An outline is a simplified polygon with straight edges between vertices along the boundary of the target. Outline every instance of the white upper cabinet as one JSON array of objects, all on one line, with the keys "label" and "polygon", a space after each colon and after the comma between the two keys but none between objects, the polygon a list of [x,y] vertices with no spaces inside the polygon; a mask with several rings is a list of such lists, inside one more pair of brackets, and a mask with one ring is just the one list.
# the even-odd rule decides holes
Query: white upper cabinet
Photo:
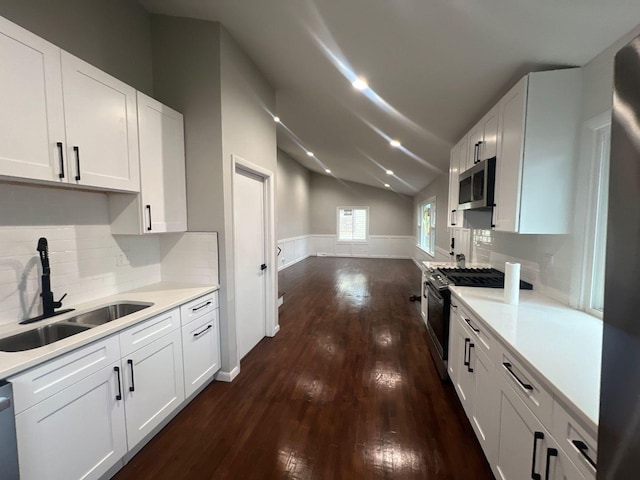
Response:
[{"label": "white upper cabinet", "polygon": [[466,162],[465,167],[460,169],[462,173],[472,167],[480,161],[479,159],[480,149],[484,136],[484,128],[482,123],[478,123],[469,133],[468,140]]},{"label": "white upper cabinet", "polygon": [[68,154],[72,173],[72,182],[78,185],[84,185],[109,189],[136,192],[140,189],[136,93],[135,89],[87,63],[63,51],[62,56],[63,91]]},{"label": "white upper cabinet", "polygon": [[140,191],[136,97],[135,89],[5,19],[0,17],[0,140],[0,177],[14,180],[74,185],[95,189],[134,192]]},{"label": "white upper cabinet", "polygon": [[449,185],[448,212],[448,218],[447,223],[449,228],[458,228],[462,226],[462,219],[463,212],[458,211],[459,184],[458,182],[460,167],[460,143],[453,147],[450,154]]},{"label": "white upper cabinet", "polygon": [[59,48],[16,25],[0,17],[0,106],[0,176],[16,178],[29,178],[34,180],[66,182],[68,175],[64,157],[65,133]]},{"label": "white upper cabinet", "polygon": [[483,133],[482,143],[480,144],[478,153],[480,161],[495,157],[497,156],[497,150],[499,131],[499,109],[497,105],[484,116],[480,123],[482,127]]},{"label": "white upper cabinet", "polygon": [[182,232],[187,230],[186,186],[185,169],[184,126],[183,115],[138,91],[137,96],[140,163],[141,195],[137,196],[116,194],[110,196],[110,207],[112,222],[112,234],[128,234]]},{"label": "white upper cabinet", "polygon": [[572,221],[573,176],[575,151],[581,94],[581,69],[576,68],[529,74],[516,84],[499,103],[500,117],[497,169],[496,174],[496,209],[494,213],[495,230],[528,234],[561,234],[570,232]]}]

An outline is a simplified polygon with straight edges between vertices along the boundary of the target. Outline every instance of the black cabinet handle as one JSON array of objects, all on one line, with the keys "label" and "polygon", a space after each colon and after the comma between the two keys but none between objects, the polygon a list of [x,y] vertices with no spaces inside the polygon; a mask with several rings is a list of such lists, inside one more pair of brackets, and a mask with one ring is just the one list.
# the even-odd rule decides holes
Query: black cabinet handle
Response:
[{"label": "black cabinet handle", "polygon": [[[467,359],[467,354],[468,346],[471,340],[469,338],[465,338],[465,342],[464,361],[464,366],[466,366],[468,367],[470,363],[470,358],[469,361]],[[468,356],[470,357],[470,355]]]},{"label": "black cabinet handle", "polygon": [[478,163],[478,157],[479,143],[476,143],[474,146],[474,165]]},{"label": "black cabinet handle", "polygon": [[495,228],[496,226],[494,222],[494,216],[496,204],[492,204],[494,205],[491,205],[491,220],[490,222],[491,228]]},{"label": "black cabinet handle", "polygon": [[550,475],[550,467],[551,457],[553,456],[557,457],[558,455],[558,450],[554,448],[548,448],[547,451],[546,459],[545,480],[549,480],[550,478],[549,473]]},{"label": "black cabinet handle", "polygon": [[518,382],[521,386],[527,390],[533,391],[533,386],[529,384],[523,382],[515,373],[512,369],[512,365],[508,362],[504,362],[503,365],[507,370]]},{"label": "black cabinet handle", "polygon": [[148,222],[147,231],[151,231],[152,229],[152,222],[151,209],[151,205],[148,204],[147,206],[146,204],[146,208],[148,212]]},{"label": "black cabinet handle", "polygon": [[532,457],[531,476],[531,480],[541,480],[541,475],[535,471],[536,464],[537,450],[537,444],[538,440],[543,440],[545,435],[541,432],[536,431],[534,432],[533,453]]},{"label": "black cabinet handle", "polygon": [[[451,225],[454,226],[457,224],[454,222],[455,214],[457,210],[456,211],[455,209],[451,211]],[[453,246],[452,247],[453,249]]]},{"label": "black cabinet handle", "polygon": [[465,317],[465,321],[470,327],[474,332],[479,333],[480,331],[480,330],[473,326],[470,319],[466,318]]},{"label": "black cabinet handle", "polygon": [[131,386],[129,387],[129,391],[132,392],[136,391],[135,390],[134,377],[134,371],[133,360],[129,359],[127,362],[129,364],[131,373]]},{"label": "black cabinet handle", "polygon": [[582,441],[578,440],[572,440],[572,443],[590,465],[595,469],[597,469],[597,465],[594,461],[588,454],[589,447]]},{"label": "black cabinet handle", "polygon": [[267,265],[266,264],[262,264],[261,267],[261,269],[262,271],[267,269]]},{"label": "black cabinet handle", "polygon": [[64,154],[63,143],[61,142],[57,142],[57,147],[59,156],[60,168],[59,178],[61,179],[65,177],[64,162]]},{"label": "black cabinet handle", "polygon": [[476,347],[474,343],[470,343],[469,346],[469,359],[467,364],[468,372],[473,373],[474,371],[474,369],[470,366],[471,356],[471,349]]},{"label": "black cabinet handle", "polygon": [[75,154],[76,160],[76,169],[77,167],[75,179],[77,181],[81,180],[80,165],[80,160],[79,147],[74,145],[73,149]]},{"label": "black cabinet handle", "polygon": [[122,400],[122,392],[121,381],[120,368],[116,366],[115,365],[114,370],[117,375],[118,393],[115,398],[119,401]]},{"label": "black cabinet handle", "polygon": [[207,302],[197,307],[192,308],[192,312],[195,312],[204,308],[212,303],[211,301],[207,301]]},{"label": "black cabinet handle", "polygon": [[207,327],[201,331],[193,334],[194,337],[197,337],[203,334],[208,331],[208,330],[212,328],[212,325],[207,325]]},{"label": "black cabinet handle", "polygon": [[277,247],[277,256],[279,256],[281,254],[282,250],[282,248],[278,246]]},{"label": "black cabinet handle", "polygon": [[478,144],[478,150],[477,159],[477,163],[479,163],[481,162],[480,155],[480,148],[484,142],[483,141],[479,141]]}]

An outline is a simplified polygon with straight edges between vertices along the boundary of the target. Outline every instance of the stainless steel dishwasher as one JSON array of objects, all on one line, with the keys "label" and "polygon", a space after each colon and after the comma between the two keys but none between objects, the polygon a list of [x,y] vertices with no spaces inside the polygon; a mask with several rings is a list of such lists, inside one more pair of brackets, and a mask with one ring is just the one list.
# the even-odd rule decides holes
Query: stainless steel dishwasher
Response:
[{"label": "stainless steel dishwasher", "polygon": [[0,379],[0,479],[5,480],[18,480],[19,476],[15,421],[12,390],[12,385]]}]

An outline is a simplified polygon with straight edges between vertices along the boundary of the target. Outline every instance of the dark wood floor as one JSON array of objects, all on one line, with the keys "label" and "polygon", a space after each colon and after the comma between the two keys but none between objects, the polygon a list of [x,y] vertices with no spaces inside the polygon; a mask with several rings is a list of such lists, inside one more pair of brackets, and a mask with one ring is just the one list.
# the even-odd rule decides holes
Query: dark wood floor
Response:
[{"label": "dark wood floor", "polygon": [[345,259],[312,257],[281,272],[279,289],[286,292],[286,301],[280,309],[280,331],[275,338],[265,338],[242,360],[241,373],[233,383],[214,382],[149,443],[115,478],[119,480],[136,479],[431,479],[494,479],[452,387],[440,383],[427,348],[426,332],[416,306],[408,301],[410,295],[419,293],[420,272],[410,260]]}]

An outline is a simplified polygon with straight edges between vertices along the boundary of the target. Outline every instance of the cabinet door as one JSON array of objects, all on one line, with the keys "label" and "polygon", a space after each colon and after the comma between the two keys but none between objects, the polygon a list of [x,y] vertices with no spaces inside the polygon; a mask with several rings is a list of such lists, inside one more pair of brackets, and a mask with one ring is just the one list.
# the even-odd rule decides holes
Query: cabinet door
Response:
[{"label": "cabinet door", "polygon": [[456,331],[456,335],[458,362],[459,369],[456,378],[453,382],[465,411],[468,417],[471,418],[473,413],[474,374],[474,369],[470,362],[470,358],[474,345],[471,335],[467,331],[462,325],[459,314],[455,312],[451,319],[452,324],[454,322],[458,324]]},{"label": "cabinet door", "polygon": [[495,461],[495,451],[497,444],[498,402],[499,398],[498,391],[498,379],[494,364],[477,346],[477,341],[475,341],[470,357],[474,377],[473,388],[473,402],[471,423],[481,445],[490,464],[493,465]]},{"label": "cabinet door", "polygon": [[499,110],[498,106],[496,106],[486,114],[482,121],[483,131],[483,137],[481,147],[479,152],[480,160],[488,159],[497,156],[498,128],[499,126],[498,118],[499,120]]},{"label": "cabinet door", "polygon": [[62,51],[62,66],[64,107],[69,163],[72,174],[72,182],[80,185],[135,192],[140,192],[140,183],[136,99],[135,89],[68,53]]},{"label": "cabinet door", "polygon": [[496,472],[501,480],[520,480],[534,477],[534,474],[544,475],[547,448],[551,447],[549,433],[545,430],[540,422],[526,406],[510,386],[501,377],[500,389],[498,429],[498,444],[496,452]]},{"label": "cabinet door", "polygon": [[473,167],[479,160],[480,156],[480,152],[482,149],[482,143],[484,135],[484,126],[480,123],[473,128],[470,132],[468,138],[468,149],[466,165],[466,169]]},{"label": "cabinet door", "polygon": [[5,19],[0,18],[0,118],[0,176],[60,182],[66,182],[68,174],[64,160],[65,130],[62,97],[62,82],[60,64],[60,49]]},{"label": "cabinet door", "polygon": [[183,115],[141,93],[137,92],[140,154],[141,188],[144,225],[142,231],[147,233],[184,232],[187,227],[184,132]]},{"label": "cabinet door", "polygon": [[458,217],[457,213],[458,209],[459,185],[459,169],[460,161],[459,163],[460,152],[459,145],[457,145],[452,148],[450,155],[449,181],[448,216],[448,227],[460,227],[457,221]]},{"label": "cabinet door", "polygon": [[136,445],[166,418],[184,399],[183,367],[182,360],[181,333],[178,329],[125,357],[122,364],[125,389],[128,449],[130,450]]},{"label": "cabinet door", "polygon": [[88,377],[17,415],[16,420],[21,480],[55,480],[98,479],[117,463],[126,452],[125,417],[124,401],[116,399],[121,387],[118,372],[114,370],[118,363]]},{"label": "cabinet door", "polygon": [[182,337],[184,357],[184,368],[185,396],[188,397],[192,394],[201,386],[211,379],[220,366],[219,331],[218,310],[216,310],[182,328]]},{"label": "cabinet door", "polygon": [[524,149],[524,135],[527,95],[528,78],[526,77],[513,87],[499,103],[500,117],[500,130],[499,135],[500,141],[496,172],[496,207],[494,211],[494,221],[496,230],[512,232],[517,232],[519,227],[519,217],[521,193],[521,177]]}]

